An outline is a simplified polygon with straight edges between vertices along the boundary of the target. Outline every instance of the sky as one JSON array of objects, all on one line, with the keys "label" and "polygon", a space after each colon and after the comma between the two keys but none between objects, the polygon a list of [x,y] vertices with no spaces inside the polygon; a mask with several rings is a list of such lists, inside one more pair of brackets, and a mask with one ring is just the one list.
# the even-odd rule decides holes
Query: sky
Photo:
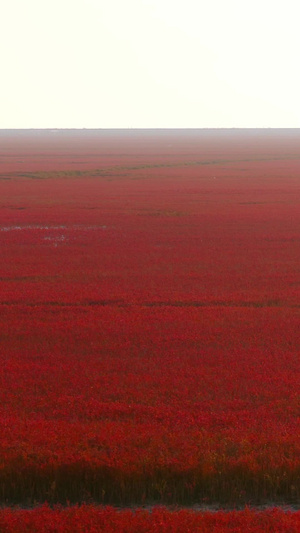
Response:
[{"label": "sky", "polygon": [[300,40],[299,22],[300,0],[14,0],[0,0],[0,128],[239,128],[300,127],[300,75],[299,62]]}]

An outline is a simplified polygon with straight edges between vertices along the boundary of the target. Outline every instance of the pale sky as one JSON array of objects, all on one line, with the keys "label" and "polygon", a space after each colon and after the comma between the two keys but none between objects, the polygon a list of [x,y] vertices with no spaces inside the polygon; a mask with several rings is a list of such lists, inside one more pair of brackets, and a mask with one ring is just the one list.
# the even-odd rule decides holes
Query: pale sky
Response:
[{"label": "pale sky", "polygon": [[300,70],[299,66],[300,38],[300,0],[0,0],[0,128],[165,128],[272,127],[300,127]]}]

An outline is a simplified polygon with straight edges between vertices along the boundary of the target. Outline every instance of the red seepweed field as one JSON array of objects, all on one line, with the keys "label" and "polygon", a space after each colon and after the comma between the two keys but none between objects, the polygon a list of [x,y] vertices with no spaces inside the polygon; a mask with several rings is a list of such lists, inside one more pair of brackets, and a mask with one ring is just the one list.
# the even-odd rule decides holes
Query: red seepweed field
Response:
[{"label": "red seepweed field", "polygon": [[[290,130],[85,131],[2,131],[0,135],[0,380],[0,450],[0,492],[2,505],[87,503],[116,505],[181,504],[255,505],[268,502],[298,505],[300,496],[300,340],[300,131]],[[2,531],[20,531],[7,524]],[[270,531],[299,531],[295,529],[270,529]],[[289,517],[296,523],[298,512]],[[18,511],[2,510],[7,515]]]},{"label": "red seepweed field", "polygon": [[263,511],[256,511],[248,509],[228,512],[224,511],[199,513],[188,509],[183,509],[170,511],[165,508],[156,507],[150,512],[143,509],[124,509],[120,511],[114,508],[88,505],[50,508],[47,504],[34,509],[23,509],[15,510],[8,508],[0,511],[0,530],[4,533],[94,533],[102,532],[109,533],[229,533],[299,533],[300,527],[300,512],[285,511],[275,508]]}]

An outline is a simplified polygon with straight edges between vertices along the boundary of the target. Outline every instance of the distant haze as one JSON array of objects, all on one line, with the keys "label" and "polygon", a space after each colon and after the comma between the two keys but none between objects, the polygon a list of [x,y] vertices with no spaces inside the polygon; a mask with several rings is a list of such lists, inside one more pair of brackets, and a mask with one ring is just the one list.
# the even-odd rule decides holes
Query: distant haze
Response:
[{"label": "distant haze", "polygon": [[0,128],[139,128],[300,127],[300,76],[299,61],[300,39],[299,23],[300,9],[298,0],[7,0],[0,0],[0,47],[1,69],[0,100]]}]

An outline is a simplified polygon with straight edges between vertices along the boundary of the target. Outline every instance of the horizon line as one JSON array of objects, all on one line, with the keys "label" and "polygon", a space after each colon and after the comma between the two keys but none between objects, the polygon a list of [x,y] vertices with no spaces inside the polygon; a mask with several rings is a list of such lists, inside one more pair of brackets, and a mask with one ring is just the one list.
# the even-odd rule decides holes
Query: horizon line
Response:
[{"label": "horizon line", "polygon": [[0,128],[0,131],[61,131],[130,131],[140,131],[142,130],[160,131],[197,130],[264,130],[300,130],[300,126],[298,127],[287,127],[283,126],[275,127],[258,127],[254,126],[236,127],[229,127],[223,126],[225,127],[102,127],[40,127],[32,127],[24,128],[26,127],[6,128]]}]

